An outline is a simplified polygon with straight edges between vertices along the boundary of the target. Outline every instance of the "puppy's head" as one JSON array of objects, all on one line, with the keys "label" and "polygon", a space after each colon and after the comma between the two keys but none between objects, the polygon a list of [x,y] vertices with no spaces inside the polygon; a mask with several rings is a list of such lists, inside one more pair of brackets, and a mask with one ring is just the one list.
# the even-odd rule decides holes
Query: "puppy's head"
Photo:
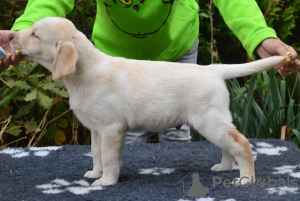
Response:
[{"label": "puppy's head", "polygon": [[69,75],[75,73],[76,69],[75,67],[78,57],[78,53],[76,49],[74,41],[76,41],[76,35],[78,32],[73,23],[68,20],[64,18],[48,17],[42,19],[38,21],[30,28],[25,30],[14,32],[9,35],[10,44],[13,50],[19,50],[23,56],[23,60],[34,61],[42,65],[52,72],[52,76],[54,81],[60,80]]}]

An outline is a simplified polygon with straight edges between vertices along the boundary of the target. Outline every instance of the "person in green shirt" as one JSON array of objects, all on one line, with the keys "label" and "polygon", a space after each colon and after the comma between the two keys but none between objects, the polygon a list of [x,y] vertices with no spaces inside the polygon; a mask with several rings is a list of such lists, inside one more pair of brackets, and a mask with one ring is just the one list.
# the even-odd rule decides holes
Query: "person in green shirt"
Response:
[{"label": "person in green shirt", "polygon": [[[112,56],[118,56],[133,59],[197,63],[197,49],[198,43],[197,39],[199,30],[198,5],[195,0],[97,0],[97,13],[95,23],[93,29],[92,39],[96,47],[103,52]],[[288,52],[291,52],[292,63],[286,66],[289,71],[296,72],[300,67],[300,61],[296,59],[297,55],[296,51],[291,47],[279,40],[274,30],[267,26],[263,16],[255,0],[233,0],[229,1],[219,0],[213,0],[219,10],[228,26],[238,38],[252,59],[256,59],[254,55],[255,51],[262,58],[277,55],[284,55]],[[49,16],[64,17],[73,10],[75,0],[29,0],[27,6],[23,15],[17,19],[12,29],[15,31],[26,29],[31,27],[35,21]],[[9,46],[8,35],[12,32],[7,30],[0,31],[0,45],[9,53],[6,59],[0,65],[6,69],[10,64],[15,65],[20,61],[21,56],[19,50],[13,53]],[[189,129],[185,124],[179,129],[172,128],[168,130],[160,132],[160,141],[190,141]],[[137,142],[145,142],[148,138],[148,132],[143,132],[139,133],[127,133],[126,138],[126,143]],[[287,71],[277,66],[278,72],[283,76],[287,76]]]}]

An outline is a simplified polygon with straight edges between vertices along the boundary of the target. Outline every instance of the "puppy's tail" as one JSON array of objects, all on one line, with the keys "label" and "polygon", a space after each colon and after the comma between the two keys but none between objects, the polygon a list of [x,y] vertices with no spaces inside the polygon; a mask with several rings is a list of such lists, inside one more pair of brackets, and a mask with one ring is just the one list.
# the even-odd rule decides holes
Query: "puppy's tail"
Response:
[{"label": "puppy's tail", "polygon": [[218,65],[214,66],[218,69],[215,70],[224,78],[222,79],[228,79],[238,77],[251,75],[258,72],[262,71],[281,65],[283,65],[287,56],[274,56],[248,63],[244,64],[224,65]]}]

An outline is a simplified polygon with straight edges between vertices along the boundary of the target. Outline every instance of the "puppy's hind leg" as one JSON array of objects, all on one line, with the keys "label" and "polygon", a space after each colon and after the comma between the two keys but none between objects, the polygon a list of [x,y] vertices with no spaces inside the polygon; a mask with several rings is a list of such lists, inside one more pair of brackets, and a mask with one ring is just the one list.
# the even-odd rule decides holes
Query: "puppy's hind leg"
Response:
[{"label": "puppy's hind leg", "polygon": [[102,174],[103,169],[101,151],[101,138],[100,134],[94,131],[92,131],[91,134],[91,149],[93,161],[93,170],[91,171],[87,171],[84,176],[84,177],[89,178],[100,178]]},{"label": "puppy's hind leg", "polygon": [[255,182],[255,175],[254,160],[251,147],[249,141],[241,134],[240,134],[238,130],[233,126],[230,131],[230,138],[232,138],[234,142],[232,150],[228,152],[233,155],[239,166],[240,172],[240,178],[237,178],[238,184],[242,185],[250,182],[253,183]]},{"label": "puppy's hind leg", "polygon": [[125,135],[128,127],[121,123],[115,123],[104,127],[101,131],[101,150],[103,169],[103,174],[101,178],[95,181],[92,185],[93,186],[100,185],[105,186],[112,185],[118,182],[118,177],[119,177],[122,160],[123,147],[125,142]]},{"label": "puppy's hind leg", "polygon": [[[250,145],[248,141],[244,136],[239,133],[231,122],[231,117],[230,113],[226,114],[222,110],[222,113],[211,108],[210,112],[209,112],[201,117],[202,123],[198,124],[193,124],[193,127],[207,139],[213,143],[217,146],[222,149],[222,162],[214,166],[211,170],[217,171],[228,170],[233,168],[233,163],[235,159],[240,167],[240,178],[238,184],[245,184],[251,182],[255,182],[254,163],[252,152]],[[199,117],[197,120],[200,121]]]}]

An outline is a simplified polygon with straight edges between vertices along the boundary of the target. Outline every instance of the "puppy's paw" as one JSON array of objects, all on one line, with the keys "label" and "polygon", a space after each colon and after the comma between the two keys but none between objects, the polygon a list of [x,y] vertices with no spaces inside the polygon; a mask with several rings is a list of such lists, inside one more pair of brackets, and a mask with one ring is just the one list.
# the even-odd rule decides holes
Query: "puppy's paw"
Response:
[{"label": "puppy's paw", "polygon": [[100,178],[102,176],[102,172],[100,171],[87,171],[84,176],[84,177],[89,178]]},{"label": "puppy's paw", "polygon": [[231,165],[217,164],[215,165],[210,169],[213,171],[228,171],[233,169],[233,166]]},{"label": "puppy's paw", "polygon": [[97,186],[101,185],[102,186],[106,186],[113,185],[117,183],[117,181],[113,180],[105,179],[101,178],[97,180],[91,185],[93,186]]}]

